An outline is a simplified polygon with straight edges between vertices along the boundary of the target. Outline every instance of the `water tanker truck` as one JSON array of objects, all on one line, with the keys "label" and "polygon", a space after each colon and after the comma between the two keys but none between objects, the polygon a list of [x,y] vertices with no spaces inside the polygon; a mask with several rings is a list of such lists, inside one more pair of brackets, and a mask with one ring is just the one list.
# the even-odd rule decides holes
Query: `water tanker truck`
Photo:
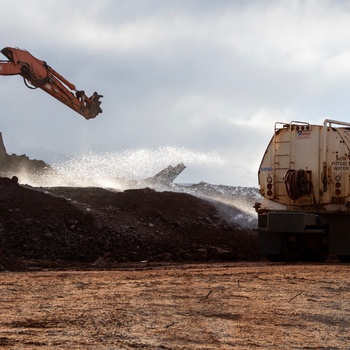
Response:
[{"label": "water tanker truck", "polygon": [[272,261],[297,261],[301,260],[318,261],[323,261],[329,256],[336,256],[342,262],[350,262],[350,123],[326,119],[322,125],[312,125],[306,122],[293,121],[289,123],[276,122],[274,128],[274,134],[265,152],[260,165],[258,176],[260,192],[263,197],[262,203],[256,203],[255,208],[258,214],[258,241],[259,251]]}]

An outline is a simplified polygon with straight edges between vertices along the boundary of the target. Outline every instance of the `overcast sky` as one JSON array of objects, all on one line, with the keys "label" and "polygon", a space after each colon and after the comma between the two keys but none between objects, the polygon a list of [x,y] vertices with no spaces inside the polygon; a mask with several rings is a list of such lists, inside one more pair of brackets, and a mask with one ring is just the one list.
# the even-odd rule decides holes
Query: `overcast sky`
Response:
[{"label": "overcast sky", "polygon": [[88,95],[96,91],[104,96],[102,102],[103,113],[93,120],[86,120],[39,89],[33,91],[26,88],[21,77],[0,76],[0,96],[1,102],[0,127],[8,153],[26,154],[31,158],[53,159],[48,154],[65,154],[93,159],[98,169],[104,166],[98,160],[127,164],[132,168],[137,163],[142,176],[151,176],[165,166],[183,161],[188,167],[177,181],[184,182],[196,182],[203,181],[215,184],[257,186],[257,169],[272,134],[275,122],[296,120],[320,124],[326,117],[350,122],[350,6],[348,1],[303,1],[163,0],[38,0],[6,1],[0,0],[0,27],[2,47],[10,46],[25,49],[47,63]]}]

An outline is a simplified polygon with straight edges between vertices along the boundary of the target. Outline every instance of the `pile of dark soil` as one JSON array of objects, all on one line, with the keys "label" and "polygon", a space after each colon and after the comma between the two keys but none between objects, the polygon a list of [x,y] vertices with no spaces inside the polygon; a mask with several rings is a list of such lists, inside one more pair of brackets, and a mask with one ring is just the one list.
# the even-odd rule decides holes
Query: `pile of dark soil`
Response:
[{"label": "pile of dark soil", "polygon": [[117,263],[147,261],[151,262],[170,261],[216,261],[255,260],[259,259],[256,243],[256,235],[222,219],[213,205],[189,194],[172,192],[157,192],[148,188],[115,192],[99,188],[69,188],[65,187],[47,188],[36,188],[21,186],[14,179],[0,178],[0,265],[0,269],[21,269],[40,262],[40,266],[62,266],[82,264],[97,268],[110,267]]}]

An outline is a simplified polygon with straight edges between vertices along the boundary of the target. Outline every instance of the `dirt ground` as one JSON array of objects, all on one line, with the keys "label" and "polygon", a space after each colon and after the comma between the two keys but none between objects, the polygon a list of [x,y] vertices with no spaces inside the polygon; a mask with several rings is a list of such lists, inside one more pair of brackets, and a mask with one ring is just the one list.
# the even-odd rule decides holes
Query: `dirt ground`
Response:
[{"label": "dirt ground", "polygon": [[65,187],[35,188],[19,184],[16,178],[0,177],[0,348],[5,349],[272,349],[349,349],[350,337],[350,287],[348,265],[329,264],[275,264],[264,262],[257,251],[257,237],[252,230],[239,224],[235,218],[243,216],[232,206],[219,209],[216,204],[186,193],[171,191],[158,192],[146,187],[119,192],[98,188],[77,188]]},{"label": "dirt ground", "polygon": [[146,263],[139,263],[108,271],[55,271],[9,272],[1,274],[0,291],[0,345],[2,349],[202,349],[349,349],[350,337],[350,297],[349,266],[332,264],[310,264],[232,263],[160,265],[150,265]]}]

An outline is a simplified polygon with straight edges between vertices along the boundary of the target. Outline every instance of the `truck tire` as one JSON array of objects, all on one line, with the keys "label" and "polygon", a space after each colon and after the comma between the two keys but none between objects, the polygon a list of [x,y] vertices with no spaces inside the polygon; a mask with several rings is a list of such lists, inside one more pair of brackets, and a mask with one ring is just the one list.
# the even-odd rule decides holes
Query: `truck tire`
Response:
[{"label": "truck tire", "polygon": [[339,255],[337,256],[339,261],[342,263],[349,263],[350,261],[350,256],[348,255]]}]

